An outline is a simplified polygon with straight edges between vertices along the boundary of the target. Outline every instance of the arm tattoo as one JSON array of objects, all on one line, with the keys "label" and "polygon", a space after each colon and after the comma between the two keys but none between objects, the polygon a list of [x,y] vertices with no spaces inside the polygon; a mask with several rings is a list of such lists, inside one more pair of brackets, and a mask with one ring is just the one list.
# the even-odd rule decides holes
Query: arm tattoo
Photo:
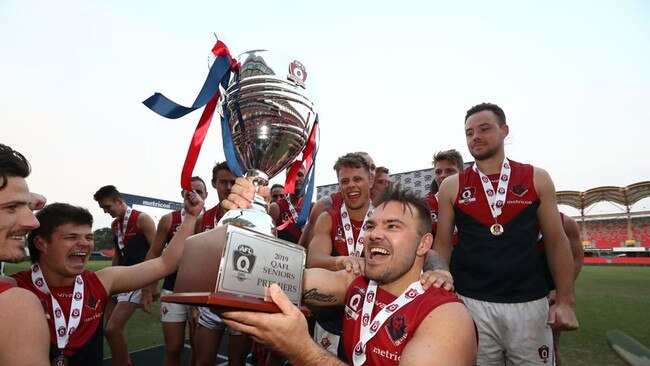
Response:
[{"label": "arm tattoo", "polygon": [[318,293],[317,289],[316,288],[312,288],[312,289],[304,291],[302,295],[302,299],[305,300],[312,300],[320,302],[329,303],[335,303],[337,298],[333,295],[329,294],[324,294]]},{"label": "arm tattoo", "polygon": [[442,256],[437,253],[433,251],[429,251],[426,256],[425,261],[423,268],[424,271],[430,270],[434,270],[439,269],[449,271],[449,266]]}]

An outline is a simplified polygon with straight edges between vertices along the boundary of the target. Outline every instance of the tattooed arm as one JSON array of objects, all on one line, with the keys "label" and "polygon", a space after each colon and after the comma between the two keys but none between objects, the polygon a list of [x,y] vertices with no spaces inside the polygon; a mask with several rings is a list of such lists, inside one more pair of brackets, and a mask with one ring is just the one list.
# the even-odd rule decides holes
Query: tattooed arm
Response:
[{"label": "tattooed arm", "polygon": [[344,270],[335,272],[319,268],[309,268],[304,271],[304,282],[302,298],[305,304],[316,306],[324,306],[343,305],[347,288],[357,275],[353,274]]}]

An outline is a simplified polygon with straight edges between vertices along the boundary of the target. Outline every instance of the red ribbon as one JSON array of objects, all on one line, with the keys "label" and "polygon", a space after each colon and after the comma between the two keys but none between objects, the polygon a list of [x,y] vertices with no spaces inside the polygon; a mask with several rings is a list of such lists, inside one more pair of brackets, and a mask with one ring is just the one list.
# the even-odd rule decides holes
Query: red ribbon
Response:
[{"label": "red ribbon", "polygon": [[310,170],[313,162],[313,158],[315,150],[317,133],[318,127],[318,122],[315,122],[312,129],[308,142],[303,151],[303,160],[296,160],[290,167],[286,177],[285,183],[284,194],[294,194],[295,188],[295,183],[297,175],[304,162],[305,166],[305,171],[307,174]]},{"label": "red ribbon", "polygon": [[[220,97],[220,93],[217,88],[217,91],[210,101],[206,105],[199,121],[193,135],[186,157],[181,174],[181,187],[186,190],[192,190],[191,179],[201,148],[208,131],[218,102]],[[225,56],[231,59],[231,67],[239,67],[237,61],[231,58],[228,48],[223,42],[217,41],[211,52],[217,57]]]}]

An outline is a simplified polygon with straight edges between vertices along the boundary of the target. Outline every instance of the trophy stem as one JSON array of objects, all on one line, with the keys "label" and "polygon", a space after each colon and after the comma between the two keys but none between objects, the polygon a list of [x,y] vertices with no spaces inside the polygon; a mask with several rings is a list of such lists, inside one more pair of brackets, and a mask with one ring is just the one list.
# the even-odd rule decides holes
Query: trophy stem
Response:
[{"label": "trophy stem", "polygon": [[268,205],[264,199],[261,195],[257,193],[259,187],[268,185],[269,178],[267,174],[257,169],[247,171],[244,176],[247,178],[253,178],[252,182],[256,189],[256,193],[254,198],[252,202],[253,203],[252,208],[254,210],[260,211],[267,214],[268,209]]}]

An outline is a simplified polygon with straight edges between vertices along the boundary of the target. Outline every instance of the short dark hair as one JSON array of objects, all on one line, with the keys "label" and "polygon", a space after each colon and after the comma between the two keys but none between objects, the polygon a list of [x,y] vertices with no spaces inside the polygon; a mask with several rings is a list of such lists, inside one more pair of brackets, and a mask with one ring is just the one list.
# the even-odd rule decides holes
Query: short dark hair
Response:
[{"label": "short dark hair", "polygon": [[284,186],[280,184],[276,184],[278,183],[272,185],[270,190],[272,191],[272,190],[276,188],[280,188],[284,189]]},{"label": "short dark hair", "polygon": [[78,206],[74,206],[66,203],[53,203],[46,206],[35,214],[36,217],[41,224],[37,229],[33,229],[29,234],[27,239],[27,243],[32,263],[37,263],[40,258],[40,253],[35,244],[35,237],[40,236],[46,240],[50,241],[52,235],[58,227],[68,224],[81,225],[89,225],[92,229],[93,221],[93,217],[87,209]]},{"label": "short dark hair", "polygon": [[213,183],[216,179],[216,176],[219,170],[226,170],[230,172],[230,169],[226,161],[223,162],[217,163],[216,163],[212,170],[212,179]]},{"label": "short dark hair", "polygon": [[110,198],[114,200],[123,199],[122,195],[120,193],[114,185],[108,185],[101,187],[93,196],[94,200],[99,202],[99,201],[104,199],[106,198]]},{"label": "short dark hair", "polygon": [[[378,198],[377,207],[392,201],[400,202],[405,210],[408,209],[413,215],[419,223],[418,232],[421,236],[431,231],[431,216],[429,208],[426,202],[418,196],[409,188],[404,188],[398,183],[391,183],[386,189],[382,195]],[[415,208],[415,213],[411,208]]]},{"label": "short dark hair", "polygon": [[381,173],[389,174],[389,169],[385,167],[381,166],[376,168],[376,174]]},{"label": "short dark hair", "polygon": [[348,153],[338,158],[333,168],[336,172],[337,176],[341,169],[345,167],[348,168],[362,168],[366,171],[369,178],[371,177],[370,172],[370,167],[367,161],[361,154],[357,153]]},{"label": "short dark hair", "polygon": [[31,166],[25,157],[19,152],[4,144],[0,144],[0,190],[5,188],[9,177],[16,177],[25,178],[31,173]]},{"label": "short dark hair", "polygon": [[502,108],[495,104],[489,103],[482,103],[472,107],[466,112],[465,123],[469,117],[474,114],[487,110],[492,112],[497,116],[499,126],[502,126],[506,124],[506,117],[504,112]]},{"label": "short dark hair", "polygon": [[207,186],[204,181],[200,176],[194,176],[191,178],[191,182],[199,181],[200,182],[207,188]]},{"label": "short dark hair", "polygon": [[445,160],[450,162],[456,166],[460,171],[464,170],[464,162],[462,156],[458,151],[454,149],[449,150],[441,151],[435,153],[433,157],[432,165],[435,165],[437,162]]}]

